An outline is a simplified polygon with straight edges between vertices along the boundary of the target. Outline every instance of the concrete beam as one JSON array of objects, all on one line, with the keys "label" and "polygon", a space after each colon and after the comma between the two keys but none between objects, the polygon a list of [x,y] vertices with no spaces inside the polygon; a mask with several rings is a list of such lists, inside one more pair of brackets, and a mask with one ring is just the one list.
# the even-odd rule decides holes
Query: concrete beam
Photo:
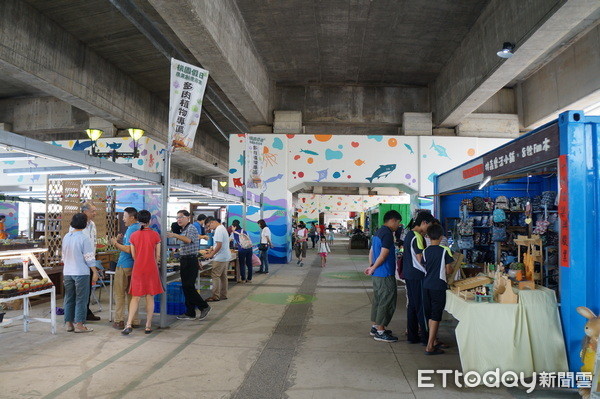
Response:
[{"label": "concrete beam", "polygon": [[157,98],[111,64],[97,55],[71,35],[23,1],[15,0],[5,0],[0,2],[0,66],[9,73],[11,77],[47,93],[93,115],[111,122],[120,128],[137,127],[145,129],[148,135],[162,142],[166,142],[166,129],[168,117],[168,107]]},{"label": "concrete beam", "polygon": [[[574,31],[580,31],[594,22],[590,16],[595,16],[600,8],[600,2],[592,0],[492,0],[486,8],[436,80],[432,91],[434,99],[434,126],[451,127],[458,125],[465,116],[473,112],[550,49]],[[506,41],[517,44],[513,57],[509,59],[501,59],[495,54]]]},{"label": "concrete beam", "polygon": [[284,86],[277,86],[276,95],[276,110],[296,110],[302,112],[302,121],[306,134],[380,134],[397,135],[402,124],[403,114],[407,112],[429,112],[429,90],[425,87],[402,87],[331,85]]},{"label": "concrete beam", "polygon": [[404,135],[411,136],[428,136],[432,135],[432,113],[413,113],[415,112],[407,113],[409,112],[403,114],[402,130]]},{"label": "concrete beam", "polygon": [[211,76],[243,116],[251,124],[263,124],[272,122],[270,99],[273,85],[269,78],[267,70],[253,46],[252,41],[246,29],[244,20],[233,0],[209,1],[185,0],[176,1],[166,0],[147,0],[168,24],[181,41],[209,72]]},{"label": "concrete beam", "polygon": [[81,133],[88,128],[89,121],[89,117],[87,113],[65,102],[53,97],[36,97],[34,98],[24,98],[0,100],[0,109],[2,109],[3,120],[12,124],[12,131],[21,134],[27,133],[31,134],[58,133],[62,134],[67,133]]},{"label": "concrete beam", "polygon": [[533,129],[556,118],[558,114],[569,109],[584,109],[595,103],[600,102],[600,25],[598,25],[575,42],[551,61],[521,83],[519,88],[520,98],[522,106],[522,124],[527,129]]}]

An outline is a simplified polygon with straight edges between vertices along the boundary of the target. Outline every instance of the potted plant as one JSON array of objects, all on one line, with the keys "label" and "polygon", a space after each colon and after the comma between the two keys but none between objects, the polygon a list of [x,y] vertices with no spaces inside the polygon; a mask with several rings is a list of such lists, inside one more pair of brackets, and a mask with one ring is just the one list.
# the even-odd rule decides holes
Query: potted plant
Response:
[{"label": "potted plant", "polygon": [[510,266],[510,270],[515,272],[511,273],[517,281],[521,281],[523,278],[523,274],[525,269],[525,265],[523,263],[519,262],[512,262]]}]

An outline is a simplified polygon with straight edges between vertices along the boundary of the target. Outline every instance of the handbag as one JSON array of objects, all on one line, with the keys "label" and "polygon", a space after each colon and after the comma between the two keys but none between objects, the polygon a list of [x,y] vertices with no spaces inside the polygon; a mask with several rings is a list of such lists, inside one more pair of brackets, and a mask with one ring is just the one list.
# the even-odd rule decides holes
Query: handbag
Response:
[{"label": "handbag", "polygon": [[259,250],[264,251],[268,250],[268,244],[264,243],[260,243],[258,247]]},{"label": "handbag", "polygon": [[257,266],[261,266],[262,262],[261,264],[260,258],[257,255],[253,253],[252,256],[252,265],[253,267]]}]

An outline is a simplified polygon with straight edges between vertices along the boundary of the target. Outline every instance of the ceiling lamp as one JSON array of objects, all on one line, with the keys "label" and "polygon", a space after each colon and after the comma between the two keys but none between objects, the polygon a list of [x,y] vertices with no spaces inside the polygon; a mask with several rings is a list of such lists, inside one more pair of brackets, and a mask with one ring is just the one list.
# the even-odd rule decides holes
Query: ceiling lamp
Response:
[{"label": "ceiling lamp", "polygon": [[505,42],[504,41],[502,50],[498,51],[497,54],[499,57],[507,59],[512,57],[514,55],[513,51],[515,47],[515,45],[509,42]]},{"label": "ceiling lamp", "polygon": [[[114,148],[112,150],[105,152],[98,151],[97,140],[105,133],[99,129],[86,129],[85,131],[88,137],[93,143],[92,143],[90,155],[102,158],[110,158],[114,163],[117,158],[139,158],[139,140],[144,136],[145,132],[143,129],[133,128],[129,128],[127,131],[133,140],[133,152],[121,152]],[[118,149],[122,144],[117,144]]]}]

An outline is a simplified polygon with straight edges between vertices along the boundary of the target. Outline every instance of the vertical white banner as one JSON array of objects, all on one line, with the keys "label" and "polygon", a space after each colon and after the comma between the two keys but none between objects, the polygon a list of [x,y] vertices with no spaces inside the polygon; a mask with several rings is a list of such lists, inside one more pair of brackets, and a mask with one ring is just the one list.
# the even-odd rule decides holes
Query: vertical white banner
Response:
[{"label": "vertical white banner", "polygon": [[246,184],[248,188],[258,188],[262,186],[263,163],[264,138],[250,135],[246,135],[246,153],[245,157],[246,177]]},{"label": "vertical white banner", "polygon": [[171,58],[171,74],[170,91],[168,144],[170,152],[179,151],[185,151],[189,152],[192,149],[196,132],[200,119],[203,98],[207,83],[208,77],[208,71],[190,64]]}]

